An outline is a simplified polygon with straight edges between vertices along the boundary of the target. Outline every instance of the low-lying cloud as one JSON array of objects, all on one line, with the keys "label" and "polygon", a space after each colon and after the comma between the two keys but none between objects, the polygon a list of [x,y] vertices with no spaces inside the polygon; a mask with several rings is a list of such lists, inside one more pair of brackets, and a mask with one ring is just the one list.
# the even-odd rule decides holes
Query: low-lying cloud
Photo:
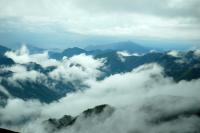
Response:
[{"label": "low-lying cloud", "polygon": [[53,59],[49,59],[48,52],[41,53],[35,54],[30,55],[32,54],[30,54],[28,49],[27,49],[26,45],[22,45],[22,47],[18,50],[14,51],[16,52],[10,51],[6,52],[5,55],[10,58],[14,60],[17,63],[21,63],[19,64],[34,62],[39,64],[43,66],[44,67],[59,65],[59,62]]},{"label": "low-lying cloud", "polygon": [[[10,71],[14,74],[6,79],[11,83],[15,85],[18,85],[17,81],[28,81],[35,82],[47,85],[50,88],[52,88],[52,84],[53,83],[49,82],[49,79],[56,81],[54,82],[66,82],[64,83],[70,82],[76,84],[76,88],[78,86],[77,84],[83,85],[85,81],[90,80],[94,80],[97,78],[102,76],[103,74],[100,70],[100,69],[104,69],[104,64],[105,60],[103,59],[95,59],[91,56],[87,56],[84,54],[77,55],[69,58],[64,56],[63,60],[59,61],[54,59],[50,59],[47,52],[34,54],[30,54],[29,51],[25,45],[20,49],[15,51],[10,51],[5,53],[5,55],[13,60],[16,64],[12,66],[8,67],[4,67],[3,66],[2,71]],[[49,68],[53,67],[53,69],[47,72],[43,72],[47,69],[51,69]]]},{"label": "low-lying cloud", "polygon": [[[100,81],[95,79],[96,75],[98,75],[96,68],[102,66],[102,62],[91,57],[92,56],[80,55],[65,60],[69,61],[68,63],[64,63],[67,67],[63,67],[61,62],[62,68],[57,67],[50,76],[55,76],[57,80],[74,78],[73,77],[67,78],[55,75],[69,74],[71,72],[65,69],[74,70],[68,68],[70,63],[70,65],[78,67],[74,72],[79,72],[79,69],[84,71],[84,75],[75,73],[74,76],[80,76],[79,80],[84,80],[84,84],[87,86],[84,91],[76,91],[78,92],[68,94],[58,101],[48,104],[43,104],[38,101],[32,100],[25,101],[18,99],[9,99],[6,106],[0,108],[1,123],[1,127],[12,129],[17,131],[33,133],[35,132],[42,133],[46,132],[42,121],[52,118],[59,118],[66,114],[76,116],[86,109],[102,104],[108,104],[112,106],[116,109],[113,115],[107,119],[103,123],[93,120],[92,118],[86,122],[84,119],[79,123],[56,132],[86,133],[91,132],[100,133],[104,132],[115,133],[122,133],[120,132],[131,133],[139,132],[143,133],[147,132],[154,133],[161,132],[165,133],[170,132],[176,132],[180,133],[190,131],[199,131],[198,125],[199,127],[200,118],[195,113],[187,116],[181,115],[192,110],[199,110],[198,105],[200,99],[198,93],[200,84],[200,80],[174,82],[171,77],[165,77],[163,74],[163,68],[156,64],[147,64],[139,67],[129,72],[112,75]],[[172,120],[163,119],[174,116]],[[13,112],[13,108],[15,108],[16,112]]]}]

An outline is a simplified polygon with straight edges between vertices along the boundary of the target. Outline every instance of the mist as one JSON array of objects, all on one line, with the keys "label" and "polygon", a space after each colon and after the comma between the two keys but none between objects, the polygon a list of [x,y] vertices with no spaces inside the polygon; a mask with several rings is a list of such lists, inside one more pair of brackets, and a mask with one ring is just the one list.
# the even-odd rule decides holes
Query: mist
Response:
[{"label": "mist", "polygon": [[[115,108],[114,113],[103,122],[99,121],[95,116],[87,119],[81,119],[73,125],[57,131],[56,132],[62,133],[66,132],[75,133],[86,133],[91,132],[100,133],[104,132],[111,133],[146,133],[144,132],[157,133],[161,132],[164,133],[174,132],[178,133],[187,132],[198,132],[200,125],[200,118],[198,112],[200,109],[198,106],[200,99],[198,94],[200,83],[200,79],[188,81],[175,82],[172,78],[165,75],[162,67],[155,63],[143,65],[129,72],[111,75],[101,80],[96,79],[103,73],[98,69],[102,67],[106,69],[105,65],[106,59],[99,60],[87,55],[82,54],[69,58],[65,58],[61,61],[53,60],[48,58],[48,54],[32,55],[28,54],[28,52],[18,52],[6,53],[7,56],[18,62],[18,58],[25,63],[29,63],[30,61],[34,61],[44,67],[51,65],[55,65],[56,69],[48,73],[49,76],[57,80],[64,80],[65,82],[78,80],[85,88],[72,93],[69,93],[65,96],[57,101],[50,103],[42,103],[35,99],[24,100],[12,97],[8,99],[7,103],[4,107],[0,107],[1,127],[15,130],[16,131],[28,133],[41,133],[50,132],[44,123],[44,121],[50,118],[60,118],[64,115],[69,115],[76,116],[85,110],[101,104],[107,104]],[[21,64],[7,68],[4,68],[15,72],[11,80],[23,80],[27,79],[36,80],[47,77],[39,73],[25,70]],[[41,55],[45,55],[45,59],[41,59]],[[178,55],[173,52],[172,51],[171,55]],[[72,67],[71,64],[79,64]],[[184,115],[185,112],[189,112],[188,115]],[[106,109],[102,115],[106,114]],[[167,117],[173,117],[168,120]]]}]

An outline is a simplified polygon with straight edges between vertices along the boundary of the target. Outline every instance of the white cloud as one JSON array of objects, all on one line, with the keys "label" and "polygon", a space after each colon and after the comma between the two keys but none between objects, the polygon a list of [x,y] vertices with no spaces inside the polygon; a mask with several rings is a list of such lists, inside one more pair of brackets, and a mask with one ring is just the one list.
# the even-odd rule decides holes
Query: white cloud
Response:
[{"label": "white cloud", "polygon": [[[48,80],[50,78],[56,82],[59,82],[68,83],[68,82],[76,84],[76,86],[78,90],[78,86],[77,84],[84,85],[87,80],[94,80],[99,77],[103,74],[100,70],[100,69],[104,69],[104,65],[105,61],[104,59],[96,59],[92,56],[90,56],[83,54],[77,55],[69,58],[65,57],[64,58],[63,60],[59,61],[54,59],[50,59],[47,52],[46,52],[39,54],[29,54],[29,50],[25,47],[27,46],[22,46],[22,48],[21,49],[14,52],[12,51],[6,53],[5,55],[10,58],[14,60],[17,64],[16,64],[12,66],[1,69],[5,71],[9,71],[14,72],[12,76],[8,78],[8,81],[14,85],[18,85],[19,84],[15,81],[30,81],[34,82],[47,84],[48,83],[47,87],[52,87],[52,85],[49,85]],[[53,66],[56,68],[46,74],[42,72],[32,69],[34,70],[28,70],[26,66],[26,64],[32,62],[36,63],[40,65],[44,68],[51,66]],[[33,64],[28,64],[31,65]]]},{"label": "white cloud", "polygon": [[[172,17],[173,16],[177,16],[196,17],[200,15],[199,9],[194,8],[200,5],[200,2],[197,0],[191,0],[186,4],[184,0],[165,0],[161,1],[157,0],[153,0],[150,2],[147,0],[133,0],[135,1],[129,0],[117,0],[119,1],[111,0],[95,0],[91,2],[92,1],[86,0],[74,0],[69,2],[74,3],[74,5],[78,6],[85,10],[100,12],[127,12],[131,13],[131,12],[143,14],[152,14],[156,15]],[[191,13],[193,12],[194,14]]]},{"label": "white cloud", "polygon": [[[115,113],[103,123],[97,122],[94,123],[95,119],[87,122],[83,120],[81,130],[77,130],[77,125],[76,124],[70,128],[64,129],[63,132],[83,132],[81,133],[90,132],[113,132],[117,133],[134,131],[149,132],[155,133],[161,131],[167,132],[171,131],[175,131],[179,132],[191,130],[197,130],[194,123],[200,121],[197,117],[193,116],[189,117],[183,117],[175,120],[179,122],[174,123],[173,121],[165,122],[163,124],[153,125],[147,123],[151,120],[156,120],[156,117],[172,115],[185,110],[197,109],[199,107],[196,106],[200,99],[198,93],[200,83],[199,80],[189,81],[182,81],[178,83],[173,82],[170,78],[167,78],[162,75],[162,68],[155,64],[151,64],[142,66],[128,73],[111,75],[102,81],[87,81],[89,88],[83,92],[78,92],[70,94],[56,102],[49,104],[41,104],[36,101],[27,101],[27,102],[17,99],[13,99],[9,100],[5,108],[0,108],[0,114],[3,115],[1,121],[12,121],[17,122],[21,120],[21,118],[28,118],[34,115],[34,120],[30,121],[25,125],[16,129],[20,131],[33,132],[36,126],[38,132],[44,132],[41,122],[49,117],[58,118],[66,114],[75,116],[84,110],[100,104],[109,104],[115,107],[116,109]],[[150,106],[152,110],[144,109]],[[16,112],[11,111],[15,106]],[[184,129],[177,129],[181,126]],[[8,127],[14,129],[17,127]],[[90,125],[89,130],[87,127]],[[159,111],[156,114],[155,111]]]},{"label": "white cloud", "polygon": [[34,70],[28,71],[25,66],[19,65],[14,65],[14,66],[3,68],[4,70],[8,71],[12,71],[13,73],[13,75],[7,79],[10,81],[10,82],[15,84],[16,86],[16,81],[25,81],[27,80],[32,81],[34,82],[42,80],[40,79],[44,79],[46,78],[45,75]]},{"label": "white cloud", "polygon": [[9,51],[5,53],[6,56],[12,59],[17,63],[23,64],[24,62],[24,64],[28,63],[33,62],[37,63],[43,66],[44,67],[52,66],[56,66],[60,63],[59,62],[53,59],[49,59],[48,52],[46,52],[39,54],[41,53],[35,54],[29,54],[29,50],[27,49],[26,45],[22,45],[22,46],[18,51],[17,49],[14,53],[13,51]]},{"label": "white cloud", "polygon": [[131,56],[131,54],[126,51],[118,51],[117,54],[121,56]]},{"label": "white cloud", "polygon": [[167,54],[174,57],[180,57],[181,56],[179,52],[175,50],[171,50],[173,51],[169,51]]},{"label": "white cloud", "polygon": [[198,49],[194,51],[194,54],[199,57],[200,57],[200,49]]},{"label": "white cloud", "polygon": [[[1,123],[2,121],[7,122],[11,121],[15,123],[13,124],[16,124],[20,122],[24,122],[22,121],[24,120],[36,117],[38,115],[39,115],[41,110],[40,109],[42,104],[40,102],[36,101],[25,101],[18,99],[8,99],[8,103],[5,108],[0,107],[1,117]],[[6,115],[1,115],[4,114]]]},{"label": "white cloud", "polygon": [[99,69],[104,66],[104,60],[102,59],[95,59],[91,56],[87,56],[84,54],[79,54],[81,55],[77,55],[70,58],[64,58],[62,62],[56,69],[49,73],[49,76],[53,78],[53,79],[69,81],[84,81],[90,79],[94,79],[102,75]]},{"label": "white cloud", "polygon": [[[65,114],[76,115],[82,111],[88,108],[101,104],[109,104],[117,108],[116,113],[103,123],[91,123],[89,131],[88,130],[88,123],[83,121],[81,130],[77,130],[76,124],[73,128],[64,129],[63,132],[69,131],[70,132],[99,132],[116,132],[114,133],[127,132],[137,130],[144,132],[150,131],[151,132],[158,132],[163,129],[167,131],[177,131],[181,132],[182,130],[177,129],[178,126],[186,126],[183,130],[191,130],[190,125],[195,126],[191,122],[193,123],[199,121],[199,118],[194,118],[190,117],[188,118],[178,119],[179,123],[173,125],[173,122],[165,123],[158,125],[153,126],[146,124],[146,119],[156,119],[156,117],[159,117],[159,113],[153,114],[140,109],[146,105],[151,105],[153,109],[160,109],[160,115],[167,115],[172,114],[176,112],[187,110],[194,109],[197,104],[200,100],[197,93],[199,84],[199,80],[191,81],[192,82],[182,81],[178,83],[174,83],[170,78],[164,78],[162,74],[162,68],[154,64],[150,65],[146,65],[136,69],[129,73],[119,74],[113,75],[100,82],[92,81],[88,83],[91,88],[83,92],[78,92],[74,94],[69,94],[64,98],[59,101],[59,103],[53,103],[49,106],[45,107],[43,114],[51,114],[50,116],[60,117]],[[171,124],[173,127],[169,128]],[[195,130],[195,127],[192,129]]]},{"label": "white cloud", "polygon": [[[106,103],[115,106],[127,106],[134,103],[137,104],[141,100],[146,97],[152,97],[158,95],[170,95],[174,96],[193,97],[198,98],[198,95],[196,93],[198,90],[199,80],[190,82],[183,81],[179,83],[175,83],[169,78],[164,78],[162,75],[162,68],[156,65],[147,65],[134,70],[130,73],[118,74],[113,75],[100,82],[93,81],[89,81],[88,84],[91,88],[84,92],[78,92],[74,94],[70,94],[66,97],[60,100],[60,103],[51,104],[55,106],[50,106],[49,105],[50,109],[47,108],[47,113],[52,111],[56,113],[53,115],[69,114],[77,114],[87,108],[100,104]],[[63,107],[64,109],[62,113],[58,110]],[[60,112],[59,114],[55,112]],[[66,101],[70,101],[69,103]]]},{"label": "white cloud", "polygon": [[[67,1],[63,0],[53,2],[50,0],[46,0],[38,1],[40,0],[30,1],[23,0],[15,1],[1,0],[1,15],[7,15],[11,16],[15,15],[22,16],[53,16],[57,14],[59,17],[62,16],[70,15],[71,14],[66,11],[72,10],[76,13],[80,12],[80,11],[84,12],[85,11],[94,11],[97,13],[108,12],[106,13],[117,12],[117,13],[124,12],[131,12],[143,14],[151,14],[167,16],[184,16],[188,17],[192,16],[195,17],[199,16],[199,11],[196,7],[200,4],[198,0],[191,0],[186,3],[184,0],[165,0],[161,1],[157,0],[153,0],[150,2],[147,0],[133,0],[135,1],[127,0],[117,0],[119,1],[111,0],[95,0],[91,1],[87,0],[71,0]],[[70,9],[66,9],[67,6]],[[78,10],[73,10],[73,9],[77,9]],[[31,6],[28,5],[33,5]]]},{"label": "white cloud", "polygon": [[18,49],[16,52],[10,51],[6,52],[5,55],[10,58],[12,59],[17,63],[27,63],[31,61],[29,57],[29,52],[26,46],[24,44],[19,51]]},{"label": "white cloud", "polygon": [[[100,0],[95,0],[91,1],[85,0],[67,0],[69,1],[61,0],[57,1],[45,0],[40,1],[36,0],[34,2],[30,1],[22,0],[18,1],[2,0],[0,2],[0,17],[4,18],[11,17],[20,18],[22,24],[24,29],[30,29],[27,31],[35,31],[39,32],[39,33],[45,29],[50,33],[52,31],[56,31],[61,28],[63,32],[69,31],[89,35],[104,35],[109,36],[120,37],[124,36],[130,38],[130,39],[134,37],[142,39],[161,39],[166,40],[170,39],[175,40],[184,40],[191,41],[199,40],[199,20],[200,12],[198,7],[200,4],[199,0],[190,0],[186,2],[182,0],[154,0],[150,2],[147,0]],[[16,22],[11,19],[11,23],[15,24]]]},{"label": "white cloud", "polygon": [[[86,56],[84,53],[70,58],[66,58],[59,62],[56,69],[48,75],[58,80],[66,81],[79,80],[86,86],[84,91],[76,91],[78,92],[68,94],[59,100],[49,104],[41,104],[40,102],[31,100],[25,101],[18,99],[9,99],[7,105],[4,107],[0,107],[0,114],[1,118],[0,123],[5,123],[1,126],[3,127],[23,132],[34,132],[45,133],[42,122],[50,118],[58,118],[66,114],[75,116],[77,115],[86,109],[101,104],[108,104],[115,107],[116,109],[115,113],[103,123],[91,119],[86,122],[83,120],[81,128],[76,124],[70,128],[63,129],[63,133],[67,131],[72,133],[105,132],[114,133],[129,132],[148,132],[152,133],[159,132],[171,132],[176,131],[180,133],[184,131],[196,130],[195,122],[196,123],[200,121],[199,117],[193,115],[193,116],[177,118],[175,124],[174,121],[170,121],[152,125],[153,124],[148,122],[163,116],[168,116],[194,109],[199,109],[197,105],[198,105],[200,99],[198,94],[200,83],[200,79],[189,81],[174,82],[171,78],[163,76],[163,68],[156,64],[150,64],[141,66],[135,69],[130,72],[112,75],[102,80],[96,80],[100,73],[99,68],[104,66],[104,60],[95,59],[91,56]],[[24,77],[28,79],[27,75],[33,74],[26,71],[26,68],[20,65],[16,65],[6,69],[11,70],[17,74],[21,74],[24,76],[16,76],[20,78]],[[10,122],[16,124],[24,120],[28,121],[23,125],[7,125],[6,122]],[[25,54],[28,58],[32,55]],[[13,108],[15,108],[16,112],[13,112]],[[28,52],[20,52],[24,54]],[[39,63],[42,64],[43,60]],[[181,129],[177,127],[183,127]]]},{"label": "white cloud", "polygon": [[7,96],[9,97],[7,98],[11,98],[12,97],[10,93],[1,85],[0,86],[0,92],[6,95]]},{"label": "white cloud", "polygon": [[122,62],[126,61],[125,60],[124,56],[125,57],[130,56],[142,56],[140,54],[136,53],[129,53],[126,51],[117,51],[117,53]]}]

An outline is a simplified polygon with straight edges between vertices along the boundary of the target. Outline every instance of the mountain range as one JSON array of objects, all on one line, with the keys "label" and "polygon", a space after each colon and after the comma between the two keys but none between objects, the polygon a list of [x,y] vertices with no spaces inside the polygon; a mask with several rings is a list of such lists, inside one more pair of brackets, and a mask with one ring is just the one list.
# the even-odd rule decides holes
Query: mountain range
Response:
[{"label": "mountain range", "polygon": [[[104,74],[99,80],[103,79],[108,76],[119,73],[129,72],[138,67],[145,64],[152,63],[156,63],[160,65],[164,68],[164,75],[171,77],[178,82],[182,80],[189,80],[198,79],[200,76],[200,56],[196,55],[195,51],[181,52],[177,52],[178,55],[171,55],[170,52],[172,51],[160,52],[147,52],[142,54],[132,54],[124,53],[120,51],[112,50],[106,50],[105,48],[102,50],[93,50],[89,51],[76,47],[72,48],[69,48],[60,53],[49,53],[51,59],[52,58],[61,60],[65,56],[70,57],[81,54],[92,55],[96,59],[102,59],[102,58],[106,59],[105,65],[107,69],[105,70],[101,70]],[[17,86],[9,83],[9,79],[13,76],[14,72],[13,71],[9,71],[2,69],[0,70],[1,84],[6,90],[10,94],[15,97],[21,98],[25,100],[28,99],[38,99],[43,102],[51,102],[57,100],[66,95],[66,93],[77,91],[76,90],[73,84],[77,85],[77,83],[59,81],[47,76],[50,73],[57,68],[54,66],[44,67],[34,62],[30,62],[26,64],[20,64],[26,68],[28,72],[34,71],[42,74],[48,77],[46,82],[50,84],[54,84],[54,88],[50,89],[49,90],[49,86],[45,86],[41,81],[31,81],[28,79],[22,81],[18,80],[17,82],[21,86]],[[0,50],[2,54],[0,54],[0,64],[1,68],[8,66],[14,66],[18,64],[11,59],[3,55],[5,52],[11,50],[2,46],[1,45]],[[0,94],[3,99],[8,99],[8,96],[4,92],[0,91]],[[126,49],[119,49],[124,51]],[[139,49],[139,53],[142,51]]]},{"label": "mountain range", "polygon": [[[75,62],[69,59],[77,59],[77,57],[83,58],[84,56],[89,57],[97,61],[103,60],[104,65],[97,70],[103,74],[94,78],[94,80],[100,82],[113,75],[118,75],[128,73],[141,66],[147,64],[155,63],[163,68],[162,74],[166,77],[173,81],[173,84],[180,84],[184,82],[189,82],[198,80],[200,77],[200,50],[178,51],[151,51],[150,49],[141,47],[137,45],[135,46],[128,46],[131,45],[135,45],[134,43],[126,42],[127,46],[121,47],[122,43],[107,47],[105,46],[101,47],[93,47],[85,49],[75,47],[66,49],[61,52],[49,52],[48,55],[49,59],[46,59],[46,54],[41,53],[45,50],[38,48],[31,48],[29,54],[25,53],[25,59],[31,56],[35,58],[39,55],[38,60],[42,61],[45,55],[45,60],[51,61],[51,63],[47,62],[43,64],[38,63],[32,59],[28,62],[23,62],[24,57],[20,57],[21,61],[16,62],[14,58],[7,56],[10,51],[12,56],[15,51],[0,45],[0,48],[0,106],[5,107],[8,101],[15,98],[21,99],[25,101],[32,100],[37,100],[46,105],[55,103],[60,100],[60,99],[76,92],[82,93],[87,86],[87,84],[81,84],[85,77],[72,80],[76,75],[80,76],[82,74],[80,70],[85,71],[87,69],[78,62],[83,62],[89,67],[95,65],[95,62],[90,63],[89,58]],[[85,110],[78,114],[74,115],[69,115],[66,109],[66,114],[58,118],[49,117],[42,121],[40,125],[49,133],[54,133],[67,130],[68,129],[76,129],[79,133],[83,129],[87,131],[87,125],[94,127],[103,123],[114,120],[120,121],[116,115],[116,113],[121,114],[118,109],[107,104],[102,104]],[[191,108],[187,105],[183,110],[181,102],[183,97],[170,96],[169,103],[166,100],[162,95],[161,98],[157,97],[152,97],[153,102],[148,102],[138,107],[139,112],[145,115],[145,124],[149,125],[153,125],[156,127],[168,123],[172,123],[181,119],[186,119],[194,117],[199,120],[200,116],[200,110],[198,106],[195,106]],[[172,106],[171,102],[178,104],[180,101],[180,108],[182,109],[177,110],[172,107],[169,112],[168,108]],[[68,73],[68,78],[60,76],[63,72]],[[13,132],[5,129],[0,129],[0,132]],[[52,72],[57,72],[61,70],[62,71],[52,76]],[[160,102],[164,101],[163,106],[161,104],[157,104],[158,100]],[[199,131],[199,128],[194,127],[194,131]],[[22,123],[27,120],[23,118],[20,122]],[[8,123],[13,125],[12,121],[6,121]],[[0,122],[0,126],[6,123]],[[63,69],[67,69],[69,71],[63,71]],[[88,76],[88,72],[83,74]],[[34,77],[39,74],[39,78]],[[190,100],[186,99],[189,103],[190,106]],[[126,113],[122,119],[125,119]],[[71,70],[75,73],[70,73]],[[151,76],[154,77],[153,73]],[[90,69],[89,72],[93,70]],[[131,109],[132,111],[136,109]]]},{"label": "mountain range", "polygon": [[129,56],[124,56],[115,51],[111,52],[109,52],[105,54],[101,54],[96,56],[96,58],[106,58],[107,60],[106,64],[108,67],[107,72],[106,72],[108,75],[113,74],[126,72],[130,72],[133,69],[142,65],[150,63],[157,63],[163,67],[166,75],[175,78],[173,79],[177,81],[184,80],[190,80],[199,78],[200,74],[199,72],[200,66],[200,57],[196,55],[195,56],[195,51],[184,52],[180,52],[181,56],[176,57],[168,54],[170,52],[161,52],[163,53],[157,52],[151,52],[143,55],[137,56],[133,55]]},{"label": "mountain range", "polygon": [[78,47],[74,47],[66,49],[60,53],[58,52],[49,52],[50,57],[56,59],[62,59],[62,57],[67,56],[67,57],[71,57],[75,55],[82,54],[91,55],[96,56],[97,55],[106,53],[112,51],[126,51],[132,53],[146,53],[150,51],[151,49],[140,45],[130,41],[126,41],[128,42],[119,42],[110,44],[98,45],[93,45],[87,46],[87,47],[83,49]]},{"label": "mountain range", "polygon": [[137,53],[145,53],[150,51],[151,49],[138,44],[131,41],[128,41],[124,42],[118,42],[109,44],[99,45],[91,45],[86,47],[85,49],[90,51],[93,50],[107,50],[122,51],[126,51],[132,53],[136,52]]}]

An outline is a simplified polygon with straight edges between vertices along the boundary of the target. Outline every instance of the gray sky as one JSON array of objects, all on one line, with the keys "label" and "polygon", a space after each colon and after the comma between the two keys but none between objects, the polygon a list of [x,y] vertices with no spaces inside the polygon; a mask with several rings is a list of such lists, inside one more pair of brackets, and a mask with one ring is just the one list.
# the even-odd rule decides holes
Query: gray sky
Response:
[{"label": "gray sky", "polygon": [[56,30],[61,29],[64,31],[78,33],[86,35],[102,35],[118,37],[126,36],[130,37],[147,39],[151,39],[191,41],[196,41],[200,40],[200,0],[55,0],[0,0],[0,18],[1,32],[7,30],[13,30],[13,28],[1,28],[7,26],[8,24],[14,26],[23,25],[23,29],[32,32],[56,32]]}]

